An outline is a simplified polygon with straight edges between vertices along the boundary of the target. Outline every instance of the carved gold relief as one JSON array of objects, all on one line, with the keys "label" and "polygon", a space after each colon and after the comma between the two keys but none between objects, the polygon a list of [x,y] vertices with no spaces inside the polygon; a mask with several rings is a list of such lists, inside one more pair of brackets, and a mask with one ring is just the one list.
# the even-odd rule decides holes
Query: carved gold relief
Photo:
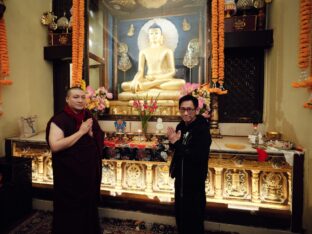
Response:
[{"label": "carved gold relief", "polygon": [[154,190],[157,191],[162,191],[173,192],[174,190],[174,180],[168,176],[169,174],[169,166],[167,165],[157,165],[155,169],[155,177]]},{"label": "carved gold relief", "polygon": [[44,165],[43,169],[44,167],[44,173],[43,173],[44,175],[43,180],[53,181],[53,176],[52,163],[52,159],[50,155],[46,155],[43,160]]},{"label": "carved gold relief", "polygon": [[260,196],[262,201],[277,203],[282,203],[286,200],[287,194],[287,180],[284,174],[283,173],[267,172],[263,172],[260,177],[260,189],[261,187]]},{"label": "carved gold relief", "polygon": [[[208,202],[215,202],[225,204],[230,204],[234,200],[242,204],[274,209],[290,210],[292,202],[292,167],[286,163],[283,157],[274,157],[270,160],[259,163],[256,159],[256,155],[214,154],[212,152],[208,165],[209,166],[205,189]],[[174,194],[174,180],[169,177],[169,162],[134,161],[122,160],[108,160],[106,159],[102,161],[102,179],[101,190],[106,191],[114,195],[120,195],[124,193],[145,195],[147,198],[154,199],[156,198],[162,201],[171,202]],[[14,156],[20,156],[32,158],[32,182],[35,184],[45,184],[49,186],[53,183],[53,177],[51,163],[51,153],[46,145],[39,145],[19,142],[12,144],[12,151]]]},{"label": "carved gold relief", "polygon": [[33,157],[32,160],[32,181],[35,181],[37,178],[38,166],[38,162],[37,157]]},{"label": "carved gold relief", "polygon": [[105,187],[114,187],[116,183],[116,170],[114,162],[104,161],[102,163],[102,178],[101,185]]},{"label": "carved gold relief", "polygon": [[205,188],[206,196],[214,196],[215,190],[214,192],[213,173],[213,172],[209,167],[208,171],[207,180],[206,178],[205,184]]},{"label": "carved gold relief", "polygon": [[249,192],[249,183],[248,185],[249,178],[248,173],[244,170],[231,169],[227,169],[224,173],[224,190],[223,195],[224,197],[235,198],[240,198],[240,199],[244,198],[248,198]]},{"label": "carved gold relief", "polygon": [[124,174],[123,178],[124,184],[123,182],[123,187],[127,189],[133,189],[138,190],[136,189],[143,190],[145,187],[145,171],[143,165],[138,164],[126,163],[124,169]]}]

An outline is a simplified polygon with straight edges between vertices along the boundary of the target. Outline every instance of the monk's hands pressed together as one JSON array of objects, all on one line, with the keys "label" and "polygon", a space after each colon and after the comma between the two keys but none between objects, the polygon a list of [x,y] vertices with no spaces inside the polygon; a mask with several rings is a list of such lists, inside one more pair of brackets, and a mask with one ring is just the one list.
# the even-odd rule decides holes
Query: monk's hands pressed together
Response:
[{"label": "monk's hands pressed together", "polygon": [[180,129],[177,133],[173,127],[168,127],[167,130],[167,136],[170,143],[173,144],[181,138],[181,133]]},{"label": "monk's hands pressed together", "polygon": [[91,131],[92,133],[92,128],[93,122],[92,118],[87,119],[86,121],[82,122],[81,127],[80,125],[79,131],[83,134],[85,134]]}]

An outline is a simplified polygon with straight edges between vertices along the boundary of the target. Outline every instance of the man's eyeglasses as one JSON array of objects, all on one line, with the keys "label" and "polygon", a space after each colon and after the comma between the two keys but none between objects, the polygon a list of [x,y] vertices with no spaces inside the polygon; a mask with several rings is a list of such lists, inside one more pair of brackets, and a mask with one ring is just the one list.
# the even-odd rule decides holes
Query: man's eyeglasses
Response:
[{"label": "man's eyeglasses", "polygon": [[191,113],[195,111],[195,109],[191,108],[181,108],[179,109],[180,113],[185,113],[186,112]]}]

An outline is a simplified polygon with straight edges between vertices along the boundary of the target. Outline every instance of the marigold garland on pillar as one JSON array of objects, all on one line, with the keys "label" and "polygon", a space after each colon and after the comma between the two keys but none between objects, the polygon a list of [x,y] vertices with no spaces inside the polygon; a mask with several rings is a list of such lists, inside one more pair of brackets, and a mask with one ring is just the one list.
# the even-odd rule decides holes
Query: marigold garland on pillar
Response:
[{"label": "marigold garland on pillar", "polygon": [[[224,0],[212,0],[212,13],[211,11],[212,17],[211,23],[212,51],[212,65],[211,63],[212,71],[212,88],[208,91],[221,95],[227,93],[227,90],[224,90],[224,33]],[[217,82],[220,84],[220,88],[217,87]]]},{"label": "marigold garland on pillar", "polygon": [[72,25],[73,23],[72,29],[73,27],[72,38],[72,86],[81,86],[82,84],[83,59],[84,45],[84,11],[85,7],[84,2],[84,0],[73,0],[73,20]]},{"label": "marigold garland on pillar", "polygon": [[[312,66],[311,39],[312,33],[311,35],[312,4],[312,0],[300,0],[300,27],[299,42],[298,65],[301,71],[300,78],[298,82],[292,82],[292,86],[296,88],[303,87],[307,87],[311,93],[309,100],[305,104],[304,102],[304,107],[312,109]],[[310,72],[308,72],[309,68],[310,64]]]},{"label": "marigold garland on pillar", "polygon": [[[5,22],[4,18],[1,18],[0,21],[0,89],[2,85],[11,85],[12,83],[12,81],[6,78],[8,77],[10,73],[9,66],[9,60],[7,42],[7,38],[6,31]],[[0,90],[0,115],[4,114],[3,113],[1,107],[2,101],[1,92],[1,88]]]},{"label": "marigold garland on pillar", "polygon": [[213,88],[217,87],[216,86],[216,82],[218,81],[218,0],[212,0],[212,14],[211,27],[212,47],[212,65],[211,63],[212,69],[212,76]]},{"label": "marigold garland on pillar", "polygon": [[219,0],[218,13],[219,21],[219,25],[218,29],[219,33],[218,35],[219,41],[218,46],[219,44],[218,55],[218,66],[219,74],[218,81],[220,85],[220,88],[223,89],[224,77],[224,9],[225,9],[223,0],[221,0],[220,2]]}]

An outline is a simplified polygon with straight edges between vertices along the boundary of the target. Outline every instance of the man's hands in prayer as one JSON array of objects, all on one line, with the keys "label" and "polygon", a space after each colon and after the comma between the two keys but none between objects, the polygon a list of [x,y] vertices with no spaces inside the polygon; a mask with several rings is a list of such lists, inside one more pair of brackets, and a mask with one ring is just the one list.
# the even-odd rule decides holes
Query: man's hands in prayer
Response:
[{"label": "man's hands in prayer", "polygon": [[80,126],[79,130],[83,135],[87,133],[88,133],[92,136],[93,135],[92,132],[92,128],[93,122],[92,118],[87,119],[86,121],[82,122],[81,126]]},{"label": "man's hands in prayer", "polygon": [[170,143],[173,144],[181,138],[181,133],[180,129],[177,133],[173,127],[168,127],[167,130],[167,136]]}]

